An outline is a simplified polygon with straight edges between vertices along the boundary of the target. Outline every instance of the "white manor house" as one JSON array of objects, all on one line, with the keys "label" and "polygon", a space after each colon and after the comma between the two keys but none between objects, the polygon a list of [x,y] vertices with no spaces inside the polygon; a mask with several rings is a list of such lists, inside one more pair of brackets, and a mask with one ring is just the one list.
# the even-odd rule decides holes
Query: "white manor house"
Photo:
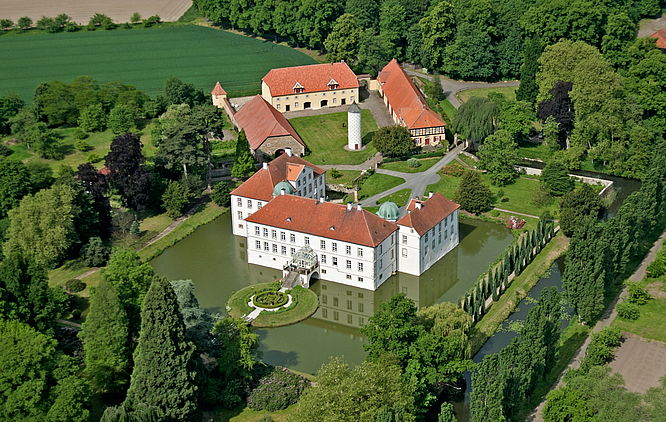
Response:
[{"label": "white manor house", "polygon": [[266,164],[248,180],[231,192],[233,234],[246,237],[248,263],[283,270],[283,283],[291,286],[298,284],[309,287],[311,278],[322,279],[374,291],[395,272],[402,272],[419,276],[459,244],[458,215],[459,205],[437,193],[424,200],[412,199],[406,207],[406,214],[401,217],[399,208],[392,202],[383,203],[377,215],[364,209],[360,205],[340,204],[325,201],[325,171],[294,155],[287,148],[285,154]]}]

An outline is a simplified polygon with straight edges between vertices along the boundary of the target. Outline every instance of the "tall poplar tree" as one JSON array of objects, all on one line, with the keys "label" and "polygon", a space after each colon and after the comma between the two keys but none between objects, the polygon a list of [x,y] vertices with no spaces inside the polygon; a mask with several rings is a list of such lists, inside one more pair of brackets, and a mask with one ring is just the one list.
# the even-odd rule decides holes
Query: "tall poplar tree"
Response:
[{"label": "tall poplar tree", "polygon": [[244,131],[241,131],[237,139],[235,160],[231,170],[232,177],[239,178],[246,178],[253,174],[255,170],[254,159],[251,154],[248,141]]},{"label": "tall poplar tree", "polygon": [[520,84],[516,92],[516,99],[528,102],[534,106],[539,89],[536,79],[536,75],[539,68],[538,59],[543,50],[542,42],[537,38],[530,38],[525,41],[523,53],[523,62],[520,68]]},{"label": "tall poplar tree", "polygon": [[144,299],[141,317],[141,333],[134,357],[134,367],[126,400],[126,404],[131,408],[141,403],[157,409],[161,419],[172,420],[191,420],[197,408],[197,388],[193,369],[194,345],[186,341],[185,327],[174,290],[167,280],[160,278],[155,278]]},{"label": "tall poplar tree", "polygon": [[91,387],[95,390],[101,392],[119,392],[129,379],[128,320],[124,309],[121,304],[115,286],[103,278],[93,291],[90,300],[90,310],[79,335],[83,342],[85,369]]}]

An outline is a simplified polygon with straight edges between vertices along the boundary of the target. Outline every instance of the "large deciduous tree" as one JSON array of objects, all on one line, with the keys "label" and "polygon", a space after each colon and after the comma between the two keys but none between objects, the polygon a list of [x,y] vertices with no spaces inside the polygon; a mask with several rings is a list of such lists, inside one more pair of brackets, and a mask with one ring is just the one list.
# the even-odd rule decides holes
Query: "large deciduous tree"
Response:
[{"label": "large deciduous tree", "polygon": [[455,26],[454,9],[452,4],[446,1],[441,1],[434,6],[430,12],[419,21],[419,26],[421,33],[423,63],[427,68],[437,70],[441,69],[444,63],[445,49],[454,39],[455,33]]},{"label": "large deciduous tree", "polygon": [[550,194],[554,196],[561,196],[574,189],[575,185],[573,178],[569,175],[566,167],[562,164],[556,161],[546,163],[541,175],[542,182]]},{"label": "large deciduous tree", "polygon": [[477,144],[481,143],[485,138],[494,132],[498,124],[499,110],[496,103],[486,98],[478,97],[472,97],[459,108],[453,120],[452,125],[453,130],[459,134],[465,139],[473,142]]},{"label": "large deciduous tree", "polygon": [[49,268],[62,261],[76,244],[80,244],[82,240],[79,235],[77,224],[80,220],[82,209],[76,202],[77,193],[74,188],[63,184],[39,192],[33,196],[29,195],[23,198],[18,206],[9,212],[10,224],[7,230],[7,241],[4,246],[5,255],[18,252]]},{"label": "large deciduous tree", "polygon": [[557,81],[550,91],[550,98],[546,99],[538,103],[537,113],[539,118],[542,122],[546,122],[550,116],[558,125],[558,141],[560,148],[568,148],[568,139],[574,127],[574,106],[569,94],[573,86],[572,82],[567,82]]},{"label": "large deciduous tree", "polygon": [[18,321],[0,320],[0,365],[3,369],[0,373],[0,417],[3,421],[55,421],[88,422],[89,412],[85,407],[89,396],[85,383],[77,374],[74,362],[57,349],[57,341]]},{"label": "large deciduous tree", "polygon": [[469,170],[463,174],[458,188],[454,196],[456,200],[464,210],[478,215],[483,212],[488,210],[492,207],[493,195],[488,186],[482,180],[480,175],[477,171]]},{"label": "large deciduous tree", "polygon": [[109,194],[109,185],[107,177],[92,166],[92,164],[87,163],[79,165],[76,177],[87,193],[89,193],[92,199],[92,206],[97,214],[100,228],[100,234],[106,237],[110,234],[111,224],[111,208],[108,196]]},{"label": "large deciduous tree", "polygon": [[186,340],[185,327],[174,290],[168,281],[160,278],[155,278],[144,299],[141,318],[141,332],[134,356],[134,368],[125,402],[130,406],[142,403],[157,409],[161,419],[180,420],[188,420],[193,417],[197,409],[197,388],[195,380],[194,361],[194,345]]},{"label": "large deciduous tree", "polygon": [[7,95],[0,98],[0,134],[6,134],[10,133],[10,119],[14,117],[25,105],[24,101],[16,95]]},{"label": "large deciduous tree", "polygon": [[19,204],[20,200],[32,191],[30,174],[26,166],[19,161],[0,159],[0,218],[5,218],[8,212]]},{"label": "large deciduous tree", "polygon": [[104,277],[92,291],[88,316],[84,322],[79,335],[83,342],[85,371],[91,387],[98,392],[108,392],[115,393],[120,392],[127,383],[129,378],[129,340],[128,321],[127,316],[118,296],[115,286]]},{"label": "large deciduous tree", "polygon": [[350,14],[345,13],[336,20],[332,30],[324,42],[324,46],[327,52],[327,57],[329,61],[334,62],[343,61],[347,62],[350,66],[354,66],[358,56],[358,48],[361,32],[361,28],[358,24],[356,17]]},{"label": "large deciduous tree", "polygon": [[396,157],[402,157],[407,156],[415,152],[418,148],[413,141],[409,132],[405,127],[399,126],[388,126],[381,128],[374,133],[372,138],[372,142],[375,148],[385,156]]},{"label": "large deciduous tree", "polygon": [[488,171],[492,184],[499,186],[503,186],[511,183],[515,180],[517,173],[514,167],[517,158],[516,149],[517,146],[509,132],[505,130],[500,130],[487,137],[483,144],[479,148],[479,160],[478,164],[480,168]]},{"label": "large deciduous tree", "polygon": [[407,422],[415,420],[416,411],[413,398],[413,387],[405,380],[399,366],[386,362],[363,362],[359,366],[351,368],[339,359],[333,359],[328,363],[322,366],[317,375],[317,383],[303,393],[297,405],[296,420],[303,422],[341,422],[376,421],[380,412],[384,407],[388,407],[389,413],[401,421]]},{"label": "large deciduous tree", "polygon": [[142,210],[146,208],[150,199],[149,189],[151,181],[150,175],[144,166],[145,158],[141,151],[142,146],[138,135],[128,133],[115,137],[111,144],[111,149],[105,158],[111,184],[117,189],[121,196],[125,205],[135,210]]},{"label": "large deciduous tree", "polygon": [[586,184],[564,195],[560,202],[560,228],[566,236],[571,237],[586,217],[598,218],[603,208],[603,204],[597,193],[591,186]]}]

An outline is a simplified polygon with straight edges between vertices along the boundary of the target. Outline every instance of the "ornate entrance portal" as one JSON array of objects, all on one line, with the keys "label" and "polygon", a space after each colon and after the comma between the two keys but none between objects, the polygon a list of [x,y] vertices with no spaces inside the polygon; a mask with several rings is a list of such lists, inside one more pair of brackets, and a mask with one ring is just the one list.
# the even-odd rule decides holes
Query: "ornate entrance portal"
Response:
[{"label": "ornate entrance portal", "polygon": [[319,262],[316,254],[310,246],[307,245],[295,252],[289,263],[283,267],[283,271],[282,286],[288,288],[292,288],[298,284],[309,289],[310,281],[314,275],[317,279],[319,276]]}]

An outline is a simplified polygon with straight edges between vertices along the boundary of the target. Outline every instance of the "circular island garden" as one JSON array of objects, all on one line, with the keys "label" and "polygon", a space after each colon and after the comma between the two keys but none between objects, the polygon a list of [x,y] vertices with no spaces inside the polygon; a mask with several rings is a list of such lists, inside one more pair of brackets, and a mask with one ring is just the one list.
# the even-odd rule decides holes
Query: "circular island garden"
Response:
[{"label": "circular island garden", "polygon": [[228,300],[226,309],[229,315],[234,318],[255,317],[250,322],[252,326],[261,328],[282,326],[294,324],[309,318],[316,310],[318,306],[318,297],[314,292],[298,285],[292,289],[282,290],[279,281],[248,286],[234,293]]}]

